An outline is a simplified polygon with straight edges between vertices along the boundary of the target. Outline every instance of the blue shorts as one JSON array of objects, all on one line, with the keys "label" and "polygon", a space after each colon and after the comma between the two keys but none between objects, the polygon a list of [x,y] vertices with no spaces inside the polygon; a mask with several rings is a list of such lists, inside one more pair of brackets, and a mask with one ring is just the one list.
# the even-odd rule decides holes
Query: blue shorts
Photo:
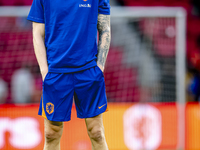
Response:
[{"label": "blue shorts", "polygon": [[105,85],[103,73],[98,66],[83,71],[72,73],[47,73],[43,83],[43,94],[41,100],[38,114],[49,120],[54,121],[69,121],[71,118],[71,110],[73,102],[73,96],[75,104],[78,118],[90,118],[99,115],[107,110],[107,100],[105,90]]}]

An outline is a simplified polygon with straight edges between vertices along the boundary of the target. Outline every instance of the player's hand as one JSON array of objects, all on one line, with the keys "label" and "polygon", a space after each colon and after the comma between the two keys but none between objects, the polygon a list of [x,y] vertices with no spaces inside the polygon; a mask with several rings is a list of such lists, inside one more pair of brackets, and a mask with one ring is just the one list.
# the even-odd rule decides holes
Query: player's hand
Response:
[{"label": "player's hand", "polygon": [[43,82],[48,72],[48,70],[44,71],[41,71],[42,78]]},{"label": "player's hand", "polygon": [[96,65],[102,70],[100,71],[104,72],[104,67],[102,65],[98,64]]}]

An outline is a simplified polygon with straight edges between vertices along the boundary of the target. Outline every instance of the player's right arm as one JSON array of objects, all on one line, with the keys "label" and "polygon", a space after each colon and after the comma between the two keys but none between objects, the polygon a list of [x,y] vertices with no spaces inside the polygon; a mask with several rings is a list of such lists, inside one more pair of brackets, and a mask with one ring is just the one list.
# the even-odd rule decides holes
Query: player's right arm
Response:
[{"label": "player's right arm", "polygon": [[41,23],[39,23],[33,22],[33,42],[35,54],[39,65],[42,76],[43,82],[45,77],[48,72],[48,67],[46,54],[45,41],[45,24]]}]

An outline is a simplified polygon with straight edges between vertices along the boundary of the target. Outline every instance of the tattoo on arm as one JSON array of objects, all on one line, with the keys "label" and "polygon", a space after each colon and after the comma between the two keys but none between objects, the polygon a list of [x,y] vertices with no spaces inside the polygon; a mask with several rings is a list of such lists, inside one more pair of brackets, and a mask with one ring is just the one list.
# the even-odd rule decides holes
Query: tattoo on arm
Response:
[{"label": "tattoo on arm", "polygon": [[98,51],[97,60],[97,64],[102,66],[103,67],[104,67],[106,60],[110,45],[111,36],[110,35],[110,15],[106,15],[100,14],[98,16],[98,20],[97,27],[99,32],[99,36]]}]

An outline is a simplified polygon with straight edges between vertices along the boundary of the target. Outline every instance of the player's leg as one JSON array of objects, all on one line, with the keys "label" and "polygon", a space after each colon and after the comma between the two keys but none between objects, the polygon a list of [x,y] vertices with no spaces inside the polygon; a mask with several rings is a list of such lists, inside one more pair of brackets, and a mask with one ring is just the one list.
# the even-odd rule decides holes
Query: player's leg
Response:
[{"label": "player's leg", "polygon": [[84,71],[76,73],[75,76],[75,91],[74,96],[77,112],[77,116],[80,118],[86,118],[85,120],[89,137],[90,137],[93,149],[94,150],[108,150],[108,149],[105,138],[104,131],[102,116],[101,114],[107,110],[107,100],[105,90],[105,86],[104,77],[102,72],[99,67],[94,67]]},{"label": "player's leg", "polygon": [[58,122],[50,121],[46,119],[44,119],[45,131],[45,139],[44,150],[60,150],[60,140],[62,135],[63,129],[63,122]]},{"label": "player's leg", "polygon": [[[71,111],[73,99],[73,92],[74,94],[73,85],[73,74],[48,73],[45,78],[44,82],[43,83],[43,93],[38,114],[44,117],[45,119],[45,123],[44,121],[45,127],[45,143],[44,150],[60,150],[60,140],[63,130],[63,121],[69,121],[71,118]],[[66,82],[63,81],[68,81]]]},{"label": "player's leg", "polygon": [[86,118],[85,120],[88,133],[89,136],[92,144],[92,149],[95,150],[108,150],[108,148],[105,137],[104,130],[102,115],[102,114],[99,115],[95,117],[90,118]]}]

